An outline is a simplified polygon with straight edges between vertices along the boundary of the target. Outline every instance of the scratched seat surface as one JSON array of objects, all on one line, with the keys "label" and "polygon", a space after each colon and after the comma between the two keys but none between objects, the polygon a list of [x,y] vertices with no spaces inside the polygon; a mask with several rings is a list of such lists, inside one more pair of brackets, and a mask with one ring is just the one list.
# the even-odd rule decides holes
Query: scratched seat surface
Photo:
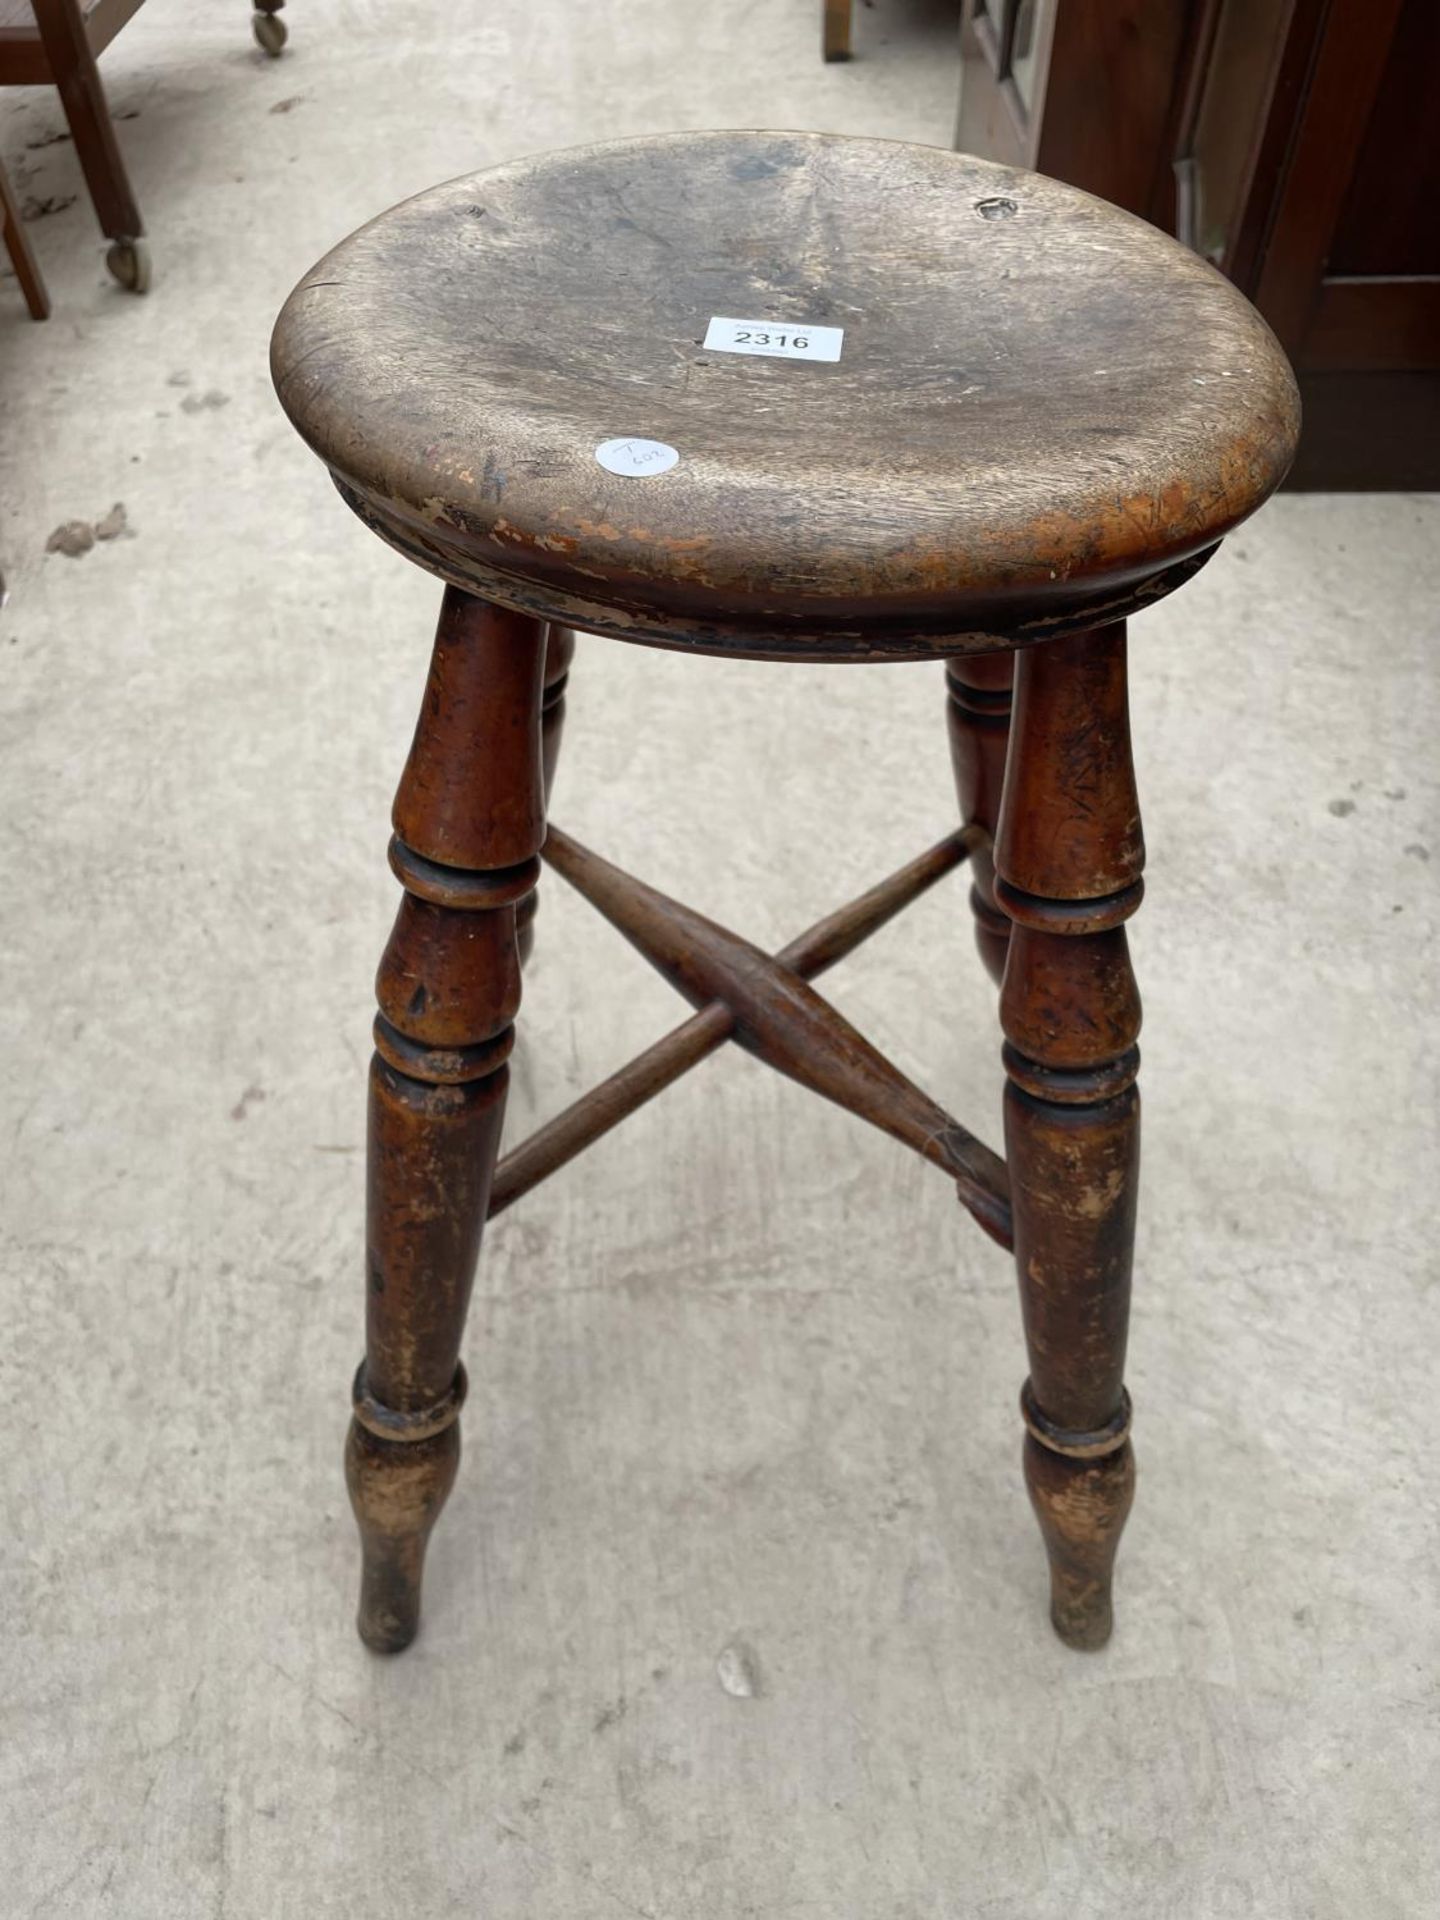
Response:
[{"label": "scratched seat surface", "polygon": [[1125,612],[1176,585],[1279,481],[1293,453],[1299,417],[1294,382],[1275,340],[1245,300],[1202,260],[1149,225],[1050,179],[936,149],[810,134],[701,132],[538,155],[438,187],[387,212],[340,244],[294,290],[276,326],[271,359],[281,403],[359,512],[398,548],[474,592],[575,625],[647,642],[774,657],[900,657],[1012,645]]}]

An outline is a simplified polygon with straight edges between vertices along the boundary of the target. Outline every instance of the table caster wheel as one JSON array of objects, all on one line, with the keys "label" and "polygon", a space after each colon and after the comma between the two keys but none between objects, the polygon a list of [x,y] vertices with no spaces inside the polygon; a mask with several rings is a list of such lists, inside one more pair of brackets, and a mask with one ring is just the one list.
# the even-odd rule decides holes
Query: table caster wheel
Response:
[{"label": "table caster wheel", "polygon": [[252,16],[252,30],[257,44],[272,58],[279,57],[288,37],[288,30],[284,21],[273,13],[258,11]]},{"label": "table caster wheel", "polygon": [[112,276],[127,290],[137,293],[145,293],[151,284],[151,259],[148,243],[142,238],[121,237],[113,241],[106,252],[106,265]]}]

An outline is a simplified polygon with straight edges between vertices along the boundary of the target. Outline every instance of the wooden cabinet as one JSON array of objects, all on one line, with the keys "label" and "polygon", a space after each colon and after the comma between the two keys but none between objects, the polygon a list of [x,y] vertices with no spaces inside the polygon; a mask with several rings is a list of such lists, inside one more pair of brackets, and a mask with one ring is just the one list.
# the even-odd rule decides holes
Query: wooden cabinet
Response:
[{"label": "wooden cabinet", "polygon": [[958,144],[1065,178],[1165,225],[1210,258],[1251,296],[1279,335],[1300,376],[1307,421],[1292,484],[1309,487],[1440,487],[1440,4],[1435,0],[966,0],[962,30],[964,70]]},{"label": "wooden cabinet", "polygon": [[961,30],[963,77],[956,147],[1051,174],[1136,211],[1148,205],[1185,34],[1186,0],[964,0]]}]

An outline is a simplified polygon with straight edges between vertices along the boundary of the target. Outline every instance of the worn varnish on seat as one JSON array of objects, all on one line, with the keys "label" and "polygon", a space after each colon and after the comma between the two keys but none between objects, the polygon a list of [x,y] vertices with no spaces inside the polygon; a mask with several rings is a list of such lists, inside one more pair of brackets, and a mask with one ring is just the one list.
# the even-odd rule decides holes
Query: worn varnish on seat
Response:
[{"label": "worn varnish on seat", "polygon": [[[426,1541],[458,1466],[465,1311],[484,1226],[719,1047],[730,1043],[883,1131],[950,1179],[964,1209],[1015,1256],[1030,1370],[1021,1395],[1024,1475],[1050,1562],[1052,1621],[1068,1645],[1095,1649],[1111,1634],[1111,1567],[1135,1486],[1125,1362],[1139,1168],[1139,1002],[1125,931],[1142,898],[1145,853],[1130,746],[1125,615],[1174,588],[1278,482],[1295,447],[1295,386],[1274,341],[1240,296],[1204,264],[1149,227],[1056,183],[936,150],[798,134],[687,134],[534,158],[422,194],[346,240],[301,283],[278,322],[273,363],[282,401],[365,521],[447,583],[414,745],[395,802],[390,860],[405,894],[379,973],[370,1105],[366,1358],[355,1381],[346,1473],[363,1540],[361,1635],[392,1652],[416,1633]],[[948,656],[947,717],[962,827],[771,955],[547,825],[576,626],[627,639],[718,653],[825,660]],[[966,860],[980,955],[1001,987],[1006,1150],[1003,1158],[888,1060],[813,985],[818,976]],[[542,860],[608,918],[695,1009],[685,1022],[500,1157],[506,1082]],[[780,345],[782,358],[704,344],[717,319]],[[639,437],[664,454],[615,473],[598,450]]]},{"label": "worn varnish on seat", "polygon": [[[941,150],[815,135],[712,133],[633,141],[524,160],[417,196],[343,242],[295,290],[276,329],[272,363],[281,402],[362,515],[390,541],[456,583],[514,608],[623,637],[724,652],[830,658],[963,651],[1040,637],[1121,614],[1170,588],[1270,491],[1288,461],[1297,425],[1293,380],[1262,321],[1210,267],[1150,226],[1065,185]],[[835,364],[728,354],[702,344],[712,316],[844,328]],[[594,458],[603,441],[633,434],[674,446],[679,463],[644,482],[608,474]]]}]

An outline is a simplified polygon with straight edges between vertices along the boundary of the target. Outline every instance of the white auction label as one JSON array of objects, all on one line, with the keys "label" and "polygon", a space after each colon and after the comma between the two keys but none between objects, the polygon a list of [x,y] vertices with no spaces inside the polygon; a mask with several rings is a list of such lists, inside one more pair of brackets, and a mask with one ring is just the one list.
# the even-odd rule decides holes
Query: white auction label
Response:
[{"label": "white auction label", "polygon": [[831,326],[748,320],[717,316],[711,318],[703,344],[706,349],[742,354],[832,362],[839,362],[845,329]]},{"label": "white auction label", "polygon": [[680,458],[678,450],[669,444],[646,438],[631,437],[612,439],[600,444],[595,451],[595,457],[600,465],[611,473],[624,477],[645,477],[666,472],[676,466]]}]

